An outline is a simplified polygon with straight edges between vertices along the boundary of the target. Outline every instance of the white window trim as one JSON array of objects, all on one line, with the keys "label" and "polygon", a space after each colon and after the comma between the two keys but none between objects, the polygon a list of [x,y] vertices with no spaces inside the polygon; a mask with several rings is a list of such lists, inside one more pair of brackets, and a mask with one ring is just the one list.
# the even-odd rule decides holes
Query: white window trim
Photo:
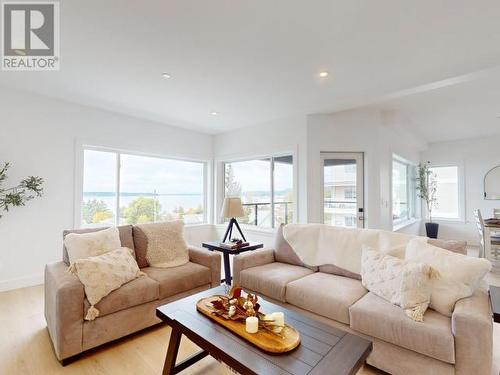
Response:
[{"label": "white window trim", "polygon": [[[215,173],[214,175],[215,183],[213,221],[218,229],[224,227],[224,223],[220,215],[225,195],[224,176],[224,164],[227,163],[247,161],[270,158],[273,158],[292,155],[293,159],[293,214],[294,212],[292,223],[297,223],[299,213],[298,194],[298,151],[296,149],[292,151],[282,151],[270,153],[246,154],[243,155],[219,157],[214,160],[215,166]],[[252,231],[264,233],[274,233],[276,228],[263,228],[252,225],[240,224],[247,231]],[[274,189],[273,182],[271,179],[271,189]],[[274,174],[272,170],[270,174]]]},{"label": "white window trim", "polygon": [[[75,152],[74,205],[73,228],[82,228],[81,219],[81,209],[83,198],[84,150],[90,150],[108,152],[112,152],[117,154],[117,173],[115,179],[119,182],[120,176],[120,155],[123,154],[148,157],[171,160],[191,162],[195,162],[203,164],[203,183],[204,223],[188,224],[185,227],[200,226],[211,224],[209,220],[211,216],[211,209],[208,198],[210,193],[211,174],[211,170],[210,166],[211,160],[196,158],[182,157],[165,154],[150,153],[101,145],[96,145],[100,142],[87,142],[77,139],[75,143]],[[114,224],[118,227],[119,205],[119,200],[117,200],[117,219]],[[117,187],[117,194],[120,194],[120,187],[118,182]]]},{"label": "white window trim", "polygon": [[408,168],[407,171],[407,190],[408,200],[410,200],[410,194],[413,194],[414,204],[411,214],[408,218],[395,220],[392,219],[394,213],[393,210],[393,180],[392,176],[393,170],[393,165],[394,161],[404,164],[408,167],[416,168],[418,166],[416,164],[394,153],[392,154],[390,170],[391,171],[390,178],[390,213],[392,221],[392,230],[396,231],[420,221],[416,211],[417,201],[417,196],[416,191],[411,192],[410,189],[411,184],[408,183],[408,179],[411,178],[408,174]]},{"label": "white window trim", "polygon": [[[432,220],[437,222],[460,223],[466,223],[466,216],[465,193],[465,171],[464,162],[451,162],[447,163],[433,163],[429,164],[429,168],[450,167],[457,167],[458,191],[458,206],[459,218],[445,218],[433,215]],[[427,210],[424,202],[422,202],[423,206],[422,209],[427,217]]]}]

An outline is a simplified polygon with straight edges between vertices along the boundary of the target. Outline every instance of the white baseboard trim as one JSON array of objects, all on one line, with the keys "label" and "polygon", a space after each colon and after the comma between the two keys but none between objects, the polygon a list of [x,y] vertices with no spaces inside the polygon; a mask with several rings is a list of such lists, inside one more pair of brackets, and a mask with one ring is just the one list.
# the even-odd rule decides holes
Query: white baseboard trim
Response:
[{"label": "white baseboard trim", "polygon": [[43,274],[37,274],[35,275],[27,276],[19,278],[7,280],[0,280],[0,292],[27,287],[43,284]]}]

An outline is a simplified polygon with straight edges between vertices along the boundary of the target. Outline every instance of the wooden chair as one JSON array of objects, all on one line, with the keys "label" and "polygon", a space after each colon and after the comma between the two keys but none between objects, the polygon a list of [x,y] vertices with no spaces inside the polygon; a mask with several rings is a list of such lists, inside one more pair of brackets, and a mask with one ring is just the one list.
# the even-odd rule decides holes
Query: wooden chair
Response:
[{"label": "wooden chair", "polygon": [[479,233],[480,241],[480,249],[479,256],[487,258],[491,262],[493,267],[492,271],[500,271],[500,238],[491,237],[490,229],[484,225],[484,222],[481,213],[479,209],[474,210],[475,221]]}]

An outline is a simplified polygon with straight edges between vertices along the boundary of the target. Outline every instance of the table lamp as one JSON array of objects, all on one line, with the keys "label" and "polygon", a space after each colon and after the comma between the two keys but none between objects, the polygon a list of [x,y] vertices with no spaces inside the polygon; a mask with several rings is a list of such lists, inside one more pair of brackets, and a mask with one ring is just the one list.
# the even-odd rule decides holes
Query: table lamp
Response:
[{"label": "table lamp", "polygon": [[224,199],[223,206],[221,212],[221,216],[224,218],[230,218],[230,220],[222,242],[226,242],[227,239],[231,240],[233,225],[235,225],[241,236],[244,242],[246,240],[236,219],[236,217],[244,217],[245,215],[240,198],[230,197],[225,197]]}]

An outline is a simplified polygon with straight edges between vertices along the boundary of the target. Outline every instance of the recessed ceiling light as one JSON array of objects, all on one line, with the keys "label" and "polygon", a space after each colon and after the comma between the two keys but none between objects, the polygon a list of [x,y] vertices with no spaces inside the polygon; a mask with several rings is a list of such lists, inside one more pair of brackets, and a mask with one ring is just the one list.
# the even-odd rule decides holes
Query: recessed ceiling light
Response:
[{"label": "recessed ceiling light", "polygon": [[170,79],[171,77],[171,75],[169,73],[165,72],[163,74],[162,72],[162,77],[166,79]]},{"label": "recessed ceiling light", "polygon": [[210,111],[210,115],[215,116],[219,115],[220,114],[216,111],[212,111],[211,113]]},{"label": "recessed ceiling light", "polygon": [[329,76],[329,72],[327,71],[322,71],[319,73],[319,77],[321,78],[325,78]]}]

